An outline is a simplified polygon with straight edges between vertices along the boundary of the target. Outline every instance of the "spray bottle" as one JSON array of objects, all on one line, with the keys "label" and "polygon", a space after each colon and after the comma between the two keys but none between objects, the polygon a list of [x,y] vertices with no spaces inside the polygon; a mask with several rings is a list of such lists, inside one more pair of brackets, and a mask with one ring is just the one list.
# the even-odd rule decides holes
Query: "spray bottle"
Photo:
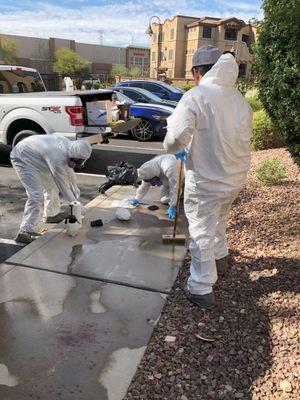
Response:
[{"label": "spray bottle", "polygon": [[70,216],[66,218],[65,223],[67,225],[66,229],[67,235],[72,237],[76,236],[81,226],[81,224],[74,214],[73,213],[73,206],[74,205],[70,204]]}]

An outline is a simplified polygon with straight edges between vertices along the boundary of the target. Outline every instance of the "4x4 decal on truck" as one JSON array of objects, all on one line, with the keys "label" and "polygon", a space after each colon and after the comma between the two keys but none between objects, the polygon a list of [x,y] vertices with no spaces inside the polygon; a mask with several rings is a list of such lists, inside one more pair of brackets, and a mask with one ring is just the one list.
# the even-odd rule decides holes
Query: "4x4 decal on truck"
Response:
[{"label": "4x4 decal on truck", "polygon": [[61,106],[44,106],[43,108],[42,106],[42,111],[50,111],[57,114],[61,114]]}]

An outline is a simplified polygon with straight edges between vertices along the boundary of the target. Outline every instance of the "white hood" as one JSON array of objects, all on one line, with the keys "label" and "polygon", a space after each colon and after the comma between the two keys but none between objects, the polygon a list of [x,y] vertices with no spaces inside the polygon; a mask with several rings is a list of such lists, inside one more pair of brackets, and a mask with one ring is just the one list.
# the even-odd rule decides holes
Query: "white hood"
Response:
[{"label": "white hood", "polygon": [[77,158],[87,160],[90,156],[92,151],[92,147],[91,146],[87,141],[83,140],[77,140],[75,141],[69,141],[68,146],[68,153],[70,158]]},{"label": "white hood", "polygon": [[239,70],[238,65],[234,58],[231,54],[227,53],[227,54],[221,56],[215,65],[211,69],[211,70],[207,72],[200,82],[200,85],[211,84],[215,84],[229,87],[233,87],[237,79]]}]

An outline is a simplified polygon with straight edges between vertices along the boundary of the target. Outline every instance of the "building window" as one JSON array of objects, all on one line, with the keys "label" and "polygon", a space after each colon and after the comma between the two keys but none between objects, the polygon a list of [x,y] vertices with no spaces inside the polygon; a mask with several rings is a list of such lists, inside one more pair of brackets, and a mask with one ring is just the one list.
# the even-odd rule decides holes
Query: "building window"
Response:
[{"label": "building window", "polygon": [[161,37],[161,41],[164,42],[165,38],[165,32],[162,32]]},{"label": "building window", "polygon": [[174,29],[171,29],[170,32],[170,40],[174,40]]},{"label": "building window", "polygon": [[237,38],[237,31],[236,29],[228,28],[226,29],[225,30],[225,37],[224,35],[225,40],[236,40]]},{"label": "building window", "polygon": [[143,64],[143,57],[134,57],[134,65],[137,66],[142,66]]},{"label": "building window", "polygon": [[203,33],[202,37],[205,38],[210,39],[212,35],[212,27],[208,25],[204,25],[203,28]]},{"label": "building window", "polygon": [[162,52],[164,51],[160,52],[160,60],[163,61],[164,61],[164,52]]},{"label": "building window", "polygon": [[169,50],[169,60],[172,61],[173,59],[173,50]]},{"label": "building window", "polygon": [[154,52],[152,52],[152,62],[155,62],[156,60],[156,53]]}]

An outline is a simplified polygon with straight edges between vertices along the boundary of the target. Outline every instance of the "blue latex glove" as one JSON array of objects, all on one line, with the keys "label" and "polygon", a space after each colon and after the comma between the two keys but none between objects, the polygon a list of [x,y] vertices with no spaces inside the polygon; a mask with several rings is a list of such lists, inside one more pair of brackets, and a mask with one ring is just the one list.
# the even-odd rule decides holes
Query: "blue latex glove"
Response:
[{"label": "blue latex glove", "polygon": [[167,214],[170,219],[175,219],[176,214],[176,210],[175,207],[172,207],[170,206],[167,211]]},{"label": "blue latex glove", "polygon": [[139,203],[138,199],[134,197],[135,198],[130,199],[129,202],[132,206],[137,206]]},{"label": "blue latex glove", "polygon": [[175,156],[177,160],[180,160],[185,163],[186,159],[186,154],[187,154],[185,150],[183,150],[175,154]]}]

